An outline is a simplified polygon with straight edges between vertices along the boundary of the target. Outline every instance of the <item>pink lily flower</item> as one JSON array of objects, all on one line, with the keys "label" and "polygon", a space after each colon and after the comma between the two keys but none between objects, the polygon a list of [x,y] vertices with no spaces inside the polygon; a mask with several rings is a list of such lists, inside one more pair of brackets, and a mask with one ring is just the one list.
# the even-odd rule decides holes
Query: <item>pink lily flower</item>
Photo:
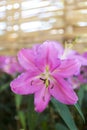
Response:
[{"label": "pink lily flower", "polygon": [[24,95],[30,94],[34,94],[34,98],[35,110],[38,112],[42,112],[47,106],[52,96],[62,103],[67,104],[74,104],[77,102],[78,98],[71,85],[70,84],[65,78],[67,78],[79,71],[80,67],[80,63],[75,59],[70,59],[62,60],[58,58],[58,54],[59,56],[61,52],[61,46],[59,43],[52,41],[47,41],[42,44],[34,47],[35,48],[29,49],[23,49],[19,51],[18,55],[18,59],[21,65],[27,71],[20,75],[15,79],[11,82],[10,86],[12,91],[17,94]]},{"label": "pink lily flower", "polygon": [[0,66],[1,64],[0,69],[1,71],[11,75],[14,75],[18,73],[21,73],[25,70],[23,68],[19,63],[16,58],[17,57],[11,56],[0,56]]},{"label": "pink lily flower", "polygon": [[80,54],[76,56],[78,57],[79,56],[78,60],[79,58],[81,62],[81,63],[82,67],[81,65],[80,73],[76,75],[70,77],[68,80],[72,85],[73,87],[73,89],[79,89],[82,84],[87,84],[87,52],[83,53],[81,56]]},{"label": "pink lily flower", "polygon": [[85,58],[86,63],[85,61],[85,63],[83,62],[84,63],[82,67],[81,68],[80,74],[79,74],[77,78],[78,78],[81,84],[87,84],[87,52],[85,52],[85,54],[84,52],[82,56]]},{"label": "pink lily flower", "polygon": [[87,66],[82,66],[79,74],[77,75],[71,76],[71,77],[67,79],[73,87],[73,89],[79,89],[82,84],[87,84]]}]

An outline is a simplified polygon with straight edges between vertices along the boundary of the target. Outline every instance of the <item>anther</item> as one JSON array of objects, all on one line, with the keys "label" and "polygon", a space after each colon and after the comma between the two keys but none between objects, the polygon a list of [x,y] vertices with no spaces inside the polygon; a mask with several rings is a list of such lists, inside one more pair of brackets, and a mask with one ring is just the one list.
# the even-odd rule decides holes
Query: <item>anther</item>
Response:
[{"label": "anther", "polygon": [[32,87],[34,81],[32,80],[30,84],[31,84]]},{"label": "anther", "polygon": [[52,85],[51,88],[52,90],[54,87],[54,85]]},{"label": "anther", "polygon": [[42,80],[45,85],[46,80],[47,79],[40,78],[40,80]]},{"label": "anther", "polygon": [[42,98],[45,103],[45,96],[42,97]]}]

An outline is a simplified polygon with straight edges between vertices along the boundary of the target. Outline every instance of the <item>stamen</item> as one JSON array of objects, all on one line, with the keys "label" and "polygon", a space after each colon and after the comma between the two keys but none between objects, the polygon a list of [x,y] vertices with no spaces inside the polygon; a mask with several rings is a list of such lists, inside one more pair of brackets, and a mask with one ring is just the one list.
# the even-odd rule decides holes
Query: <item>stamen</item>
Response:
[{"label": "stamen", "polygon": [[67,55],[69,55],[69,54],[71,50],[72,48],[73,50],[73,46],[76,44],[78,37],[77,37],[71,42],[65,42],[65,49],[63,55],[62,54],[61,59],[66,59]]},{"label": "stamen", "polygon": [[42,98],[45,103],[45,96],[42,97]]},{"label": "stamen", "polygon": [[40,78],[40,80],[42,80],[45,85],[46,80],[47,79]]},{"label": "stamen", "polygon": [[50,80],[46,79],[45,85],[46,83],[46,89],[50,84]]},{"label": "stamen", "polygon": [[72,42],[73,46],[74,45],[78,42],[76,41],[81,37],[77,36]]},{"label": "stamen", "polygon": [[52,85],[51,88],[52,90],[54,87],[54,85]]},{"label": "stamen", "polygon": [[50,80],[41,78],[39,79],[43,81],[43,82],[46,86],[46,89],[50,84]]},{"label": "stamen", "polygon": [[45,88],[45,90],[43,94],[42,98],[45,103],[46,100],[46,96],[48,92],[48,88]]},{"label": "stamen", "polygon": [[73,41],[69,42],[65,42],[65,49],[72,49],[72,47],[76,44],[78,39],[79,39],[79,36],[77,36]]},{"label": "stamen", "polygon": [[32,87],[34,81],[32,80],[30,84],[31,84]]},{"label": "stamen", "polygon": [[46,66],[46,71],[48,74],[49,70],[49,66]]},{"label": "stamen", "polygon": [[71,49],[73,46],[73,45],[74,44],[70,43],[65,42],[65,50]]}]

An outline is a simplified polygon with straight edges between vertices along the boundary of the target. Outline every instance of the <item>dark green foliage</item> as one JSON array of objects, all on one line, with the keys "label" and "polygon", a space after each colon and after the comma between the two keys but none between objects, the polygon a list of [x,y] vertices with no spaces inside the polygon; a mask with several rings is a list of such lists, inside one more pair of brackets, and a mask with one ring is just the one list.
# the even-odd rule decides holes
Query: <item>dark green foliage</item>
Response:
[{"label": "dark green foliage", "polygon": [[[0,130],[7,130],[5,129],[12,130],[16,130],[16,122],[15,117],[16,113],[15,109],[16,110],[15,108],[14,97],[10,89],[9,84],[12,79],[11,77],[5,74],[1,74],[0,77]],[[13,126],[15,127],[12,127]]]}]

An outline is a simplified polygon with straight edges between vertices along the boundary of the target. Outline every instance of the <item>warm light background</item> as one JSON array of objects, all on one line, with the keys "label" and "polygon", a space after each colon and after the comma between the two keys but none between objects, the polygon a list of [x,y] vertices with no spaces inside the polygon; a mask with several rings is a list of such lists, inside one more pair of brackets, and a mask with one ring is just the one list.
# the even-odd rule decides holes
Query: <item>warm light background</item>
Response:
[{"label": "warm light background", "polygon": [[67,40],[71,40],[78,36],[79,36],[78,42],[75,47],[77,49],[81,52],[86,51],[87,49],[87,0],[0,0],[0,55],[15,55],[17,51],[21,48],[26,47],[30,47],[35,43],[41,43],[46,40],[56,40],[61,42],[62,43]]}]

